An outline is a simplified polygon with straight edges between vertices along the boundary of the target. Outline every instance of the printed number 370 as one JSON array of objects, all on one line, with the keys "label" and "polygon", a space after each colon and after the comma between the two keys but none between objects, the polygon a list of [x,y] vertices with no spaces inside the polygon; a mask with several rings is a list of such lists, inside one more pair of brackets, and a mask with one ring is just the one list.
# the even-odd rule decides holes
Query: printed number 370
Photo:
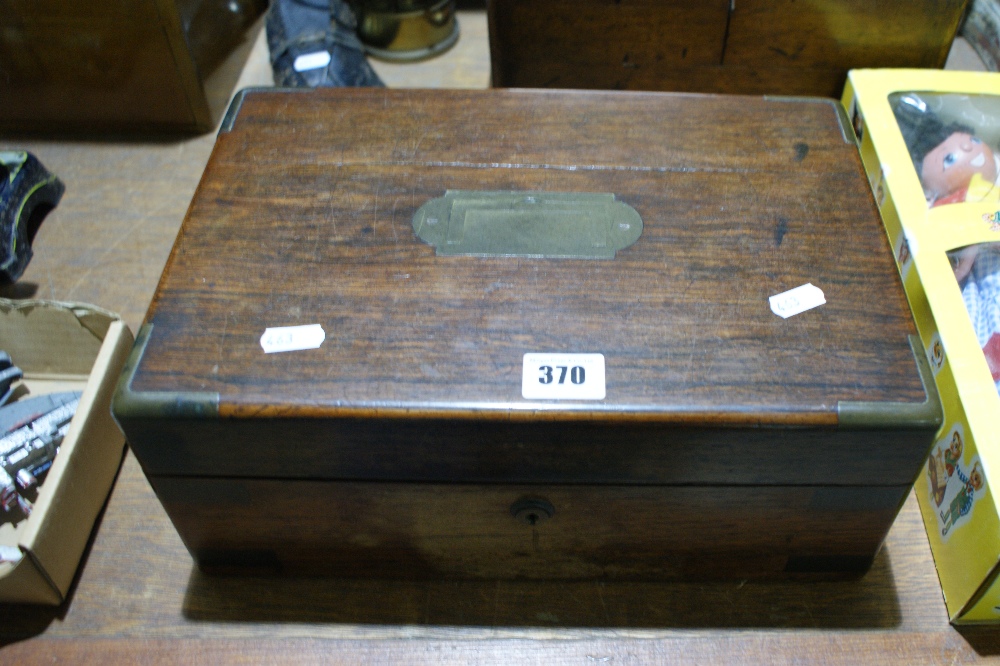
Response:
[{"label": "printed number 370", "polygon": [[571,384],[580,385],[585,382],[586,375],[584,367],[580,366],[574,366],[571,368],[568,366],[552,366],[544,365],[539,367],[539,371],[541,374],[538,379],[539,383],[545,385],[552,384],[554,381],[559,384],[565,384],[568,374]]},{"label": "printed number 370", "polygon": [[521,380],[522,388],[522,397],[529,400],[602,400],[606,398],[605,383],[605,360],[603,355],[598,353],[527,353],[523,355]]}]

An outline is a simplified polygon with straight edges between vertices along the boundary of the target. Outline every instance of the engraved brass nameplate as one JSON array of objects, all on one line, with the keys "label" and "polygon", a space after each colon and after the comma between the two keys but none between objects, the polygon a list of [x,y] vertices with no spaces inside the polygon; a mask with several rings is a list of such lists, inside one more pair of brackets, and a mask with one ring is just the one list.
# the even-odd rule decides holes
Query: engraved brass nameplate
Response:
[{"label": "engraved brass nameplate", "polygon": [[445,195],[428,201],[418,209],[413,218],[413,230],[421,240],[435,247],[438,255],[508,256],[546,258],[613,259],[617,251],[632,245],[642,233],[642,219],[632,207],[615,199],[614,193],[506,192],[449,190]]}]

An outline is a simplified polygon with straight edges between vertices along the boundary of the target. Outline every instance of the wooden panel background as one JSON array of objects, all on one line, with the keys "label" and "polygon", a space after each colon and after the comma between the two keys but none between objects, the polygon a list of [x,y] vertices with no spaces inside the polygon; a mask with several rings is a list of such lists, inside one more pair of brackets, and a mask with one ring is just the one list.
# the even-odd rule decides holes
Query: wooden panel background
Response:
[{"label": "wooden panel background", "polygon": [[117,0],[94,2],[89,0],[1,0],[0,5],[0,100],[0,127],[7,131],[59,134],[130,134],[210,131],[222,115],[262,23],[268,0],[207,0],[195,3],[190,0]]},{"label": "wooden panel background", "polygon": [[867,67],[942,67],[962,16],[967,0],[903,2],[896,0],[822,0],[818,2],[747,0],[721,2],[626,0],[541,0],[492,0],[489,11],[493,85],[500,87],[528,87],[652,90],[824,96],[839,99],[848,69]]}]

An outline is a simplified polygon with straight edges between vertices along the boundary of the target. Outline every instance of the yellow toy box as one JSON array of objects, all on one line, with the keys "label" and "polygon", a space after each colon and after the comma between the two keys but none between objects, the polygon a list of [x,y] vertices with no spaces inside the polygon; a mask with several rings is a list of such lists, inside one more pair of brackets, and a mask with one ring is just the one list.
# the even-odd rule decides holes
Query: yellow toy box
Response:
[{"label": "yellow toy box", "polygon": [[927,70],[857,70],[850,72],[842,101],[858,137],[861,155],[893,249],[918,330],[933,369],[945,412],[945,421],[915,487],[952,623],[1000,622],[1000,511],[990,483],[1000,481],[1000,174],[1000,74]]}]

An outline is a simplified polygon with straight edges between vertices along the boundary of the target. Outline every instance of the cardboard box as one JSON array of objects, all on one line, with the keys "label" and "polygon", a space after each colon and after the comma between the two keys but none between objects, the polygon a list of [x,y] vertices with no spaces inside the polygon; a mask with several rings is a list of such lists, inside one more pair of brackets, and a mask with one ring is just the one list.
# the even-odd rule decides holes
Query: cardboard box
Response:
[{"label": "cardboard box", "polygon": [[13,301],[0,298],[0,345],[24,372],[23,387],[30,393],[25,397],[65,391],[82,391],[77,411],[27,519],[0,524],[0,546],[20,549],[21,560],[0,562],[0,601],[60,605],[65,599],[94,524],[116,476],[124,451],[124,438],[110,416],[109,403],[116,382],[134,338],[126,325],[114,314],[89,305],[40,301]]},{"label": "cardboard box", "polygon": [[953,623],[1000,621],[1000,512],[990,486],[1000,472],[1000,207],[1000,74],[921,70],[857,70],[850,73],[843,100],[859,139],[861,154],[894,251],[915,320],[935,376],[946,418],[915,487],[950,617]]}]

